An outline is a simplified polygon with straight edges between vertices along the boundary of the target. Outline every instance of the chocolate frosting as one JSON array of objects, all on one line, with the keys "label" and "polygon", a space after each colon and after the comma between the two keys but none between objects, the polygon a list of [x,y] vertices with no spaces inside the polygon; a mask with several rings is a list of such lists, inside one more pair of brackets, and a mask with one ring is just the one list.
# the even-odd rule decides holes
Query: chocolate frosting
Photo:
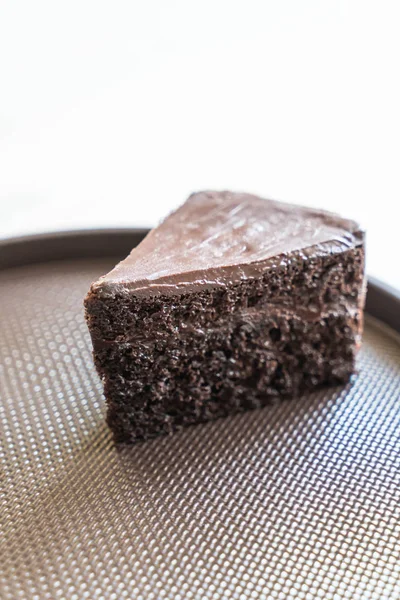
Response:
[{"label": "chocolate frosting", "polygon": [[140,296],[180,294],[218,286],[225,286],[262,275],[267,269],[276,267],[295,259],[338,253],[362,244],[363,233],[355,222],[327,212],[264,199],[244,193],[206,191],[192,194],[187,201],[156,228],[121,262],[108,274],[99,280],[93,287],[105,294],[128,291]]}]

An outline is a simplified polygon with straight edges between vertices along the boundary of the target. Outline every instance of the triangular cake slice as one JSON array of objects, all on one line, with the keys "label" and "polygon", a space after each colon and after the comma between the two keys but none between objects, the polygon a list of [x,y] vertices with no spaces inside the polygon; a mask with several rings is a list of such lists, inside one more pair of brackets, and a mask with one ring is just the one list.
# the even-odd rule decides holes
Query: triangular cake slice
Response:
[{"label": "triangular cake slice", "polygon": [[263,199],[249,194],[225,192],[198,192],[159,226],[150,232],[137,248],[108,274],[92,285],[85,301],[87,320],[93,343],[96,367],[103,380],[108,407],[108,422],[117,441],[130,442],[172,432],[184,426],[206,421],[267,404],[276,396],[296,396],[317,386],[346,382],[353,371],[356,352],[360,342],[365,289],[364,272],[364,233],[356,223],[326,212]]}]

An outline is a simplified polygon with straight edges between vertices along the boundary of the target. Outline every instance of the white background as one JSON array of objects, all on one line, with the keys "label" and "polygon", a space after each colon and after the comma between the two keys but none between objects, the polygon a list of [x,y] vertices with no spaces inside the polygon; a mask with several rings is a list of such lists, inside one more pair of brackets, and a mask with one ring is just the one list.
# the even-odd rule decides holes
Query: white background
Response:
[{"label": "white background", "polygon": [[153,225],[195,189],[208,188],[243,190],[288,201],[324,207],[360,219],[368,231],[368,271],[400,288],[399,249],[400,147],[400,3],[396,0],[273,0],[107,0],[2,0],[0,7],[0,236],[85,227]]}]

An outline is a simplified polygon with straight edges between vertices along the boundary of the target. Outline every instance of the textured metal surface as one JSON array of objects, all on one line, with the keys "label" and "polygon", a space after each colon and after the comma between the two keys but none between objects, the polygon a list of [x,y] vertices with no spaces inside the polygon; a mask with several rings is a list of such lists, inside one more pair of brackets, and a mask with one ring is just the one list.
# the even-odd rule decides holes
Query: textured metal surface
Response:
[{"label": "textured metal surface", "polygon": [[115,449],[104,421],[104,405],[99,382],[92,366],[89,339],[83,318],[82,298],[91,280],[112,265],[97,261],[76,261],[15,269],[0,273],[1,324],[0,341],[0,462],[0,595],[1,599],[184,599],[337,599],[400,598],[400,347],[398,338],[376,322],[368,320],[359,365],[360,375],[345,389],[330,390],[204,426],[122,450]]}]

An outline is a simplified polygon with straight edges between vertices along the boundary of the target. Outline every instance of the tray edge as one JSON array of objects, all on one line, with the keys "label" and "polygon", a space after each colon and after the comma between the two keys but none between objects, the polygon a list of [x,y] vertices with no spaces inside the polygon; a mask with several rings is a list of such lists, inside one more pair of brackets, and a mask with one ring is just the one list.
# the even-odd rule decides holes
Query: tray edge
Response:
[{"label": "tray edge", "polygon": [[[62,260],[83,258],[124,257],[147,235],[150,229],[140,228],[130,228],[122,229],[115,228],[111,229],[75,230],[6,238],[0,241],[0,270],[57,260]],[[368,277],[368,288],[366,302],[366,312],[400,333],[400,292],[392,288],[388,285],[373,277]]]}]

